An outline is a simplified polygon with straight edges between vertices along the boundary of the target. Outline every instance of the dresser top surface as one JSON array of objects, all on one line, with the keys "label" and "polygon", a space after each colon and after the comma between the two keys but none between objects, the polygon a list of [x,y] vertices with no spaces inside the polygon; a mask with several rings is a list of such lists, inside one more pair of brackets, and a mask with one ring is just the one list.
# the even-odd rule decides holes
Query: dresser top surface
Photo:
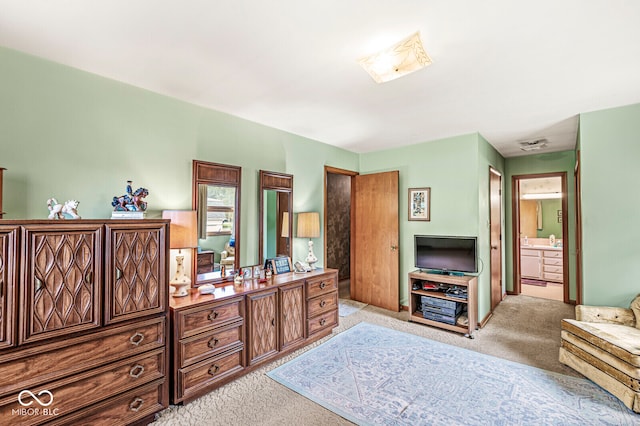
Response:
[{"label": "dresser top surface", "polygon": [[264,290],[271,288],[275,288],[298,281],[319,277],[328,274],[337,274],[337,269],[324,268],[326,269],[317,269],[313,271],[304,273],[296,273],[292,272],[274,275],[268,280],[262,282],[258,279],[247,279],[240,283],[235,283],[230,281],[216,285],[214,293],[210,294],[200,294],[196,288],[190,289],[189,295],[182,297],[170,297],[170,305],[171,309],[178,309],[190,307],[215,301],[219,301]]}]

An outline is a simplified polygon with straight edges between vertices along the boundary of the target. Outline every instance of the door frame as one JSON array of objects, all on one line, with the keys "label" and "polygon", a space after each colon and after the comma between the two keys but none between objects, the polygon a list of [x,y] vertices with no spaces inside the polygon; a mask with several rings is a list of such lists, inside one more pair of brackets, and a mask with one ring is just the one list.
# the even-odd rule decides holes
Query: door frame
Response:
[{"label": "door frame", "polygon": [[[503,198],[502,194],[503,182],[503,174],[492,166],[489,166],[489,215],[490,227],[489,231],[490,243],[489,267],[490,275],[490,310],[492,313],[495,309],[504,298],[505,292],[503,288],[503,262],[504,264],[503,253],[504,249],[503,244],[504,227],[503,226]],[[491,226],[493,223],[491,222],[492,214],[491,189],[492,185],[491,182],[491,175],[499,176],[499,210],[499,225],[500,229],[498,238],[499,244],[497,250],[499,250],[499,261],[497,265],[499,272],[500,299],[496,301],[494,298],[494,291],[493,272],[495,265],[493,264],[491,254],[494,246],[492,238]]]},{"label": "door frame", "polygon": [[569,267],[568,248],[569,244],[568,223],[568,203],[567,180],[567,172],[550,172],[548,173],[543,173],[512,176],[512,227],[513,267],[513,294],[517,295],[521,293],[521,286],[520,243],[520,222],[519,193],[519,184],[520,180],[551,177],[561,177],[561,183],[562,197],[561,202],[563,219],[562,223],[563,241],[562,251],[563,263],[563,295],[564,303],[570,303],[569,294],[570,281],[569,280]]}]

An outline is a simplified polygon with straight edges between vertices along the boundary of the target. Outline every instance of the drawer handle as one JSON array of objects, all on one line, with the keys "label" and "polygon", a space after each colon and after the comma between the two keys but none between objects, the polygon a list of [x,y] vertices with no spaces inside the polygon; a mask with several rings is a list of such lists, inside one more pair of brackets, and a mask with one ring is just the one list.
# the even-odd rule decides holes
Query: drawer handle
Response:
[{"label": "drawer handle", "polygon": [[144,401],[142,398],[138,397],[136,397],[129,405],[129,409],[134,412],[138,412],[142,407],[144,403]]},{"label": "drawer handle", "polygon": [[271,320],[272,327],[273,326],[275,326],[275,318]]},{"label": "drawer handle", "polygon": [[210,348],[214,348],[220,340],[215,337],[211,339],[210,339],[208,343],[208,345]]},{"label": "drawer handle", "polygon": [[324,326],[326,323],[326,319],[322,318],[319,323],[320,323],[321,326]]},{"label": "drawer handle", "polygon": [[144,339],[144,335],[138,332],[135,333],[135,334],[131,336],[129,340],[131,344],[132,344],[135,346],[139,346],[142,342]]},{"label": "drawer handle", "polygon": [[85,277],[85,281],[89,284],[92,284],[92,278],[93,276],[92,271],[88,271]]},{"label": "drawer handle", "polygon": [[323,281],[319,284],[319,288],[322,289],[324,289],[326,287],[326,283]]},{"label": "drawer handle", "polygon": [[212,321],[218,318],[219,314],[217,311],[213,311],[208,315],[208,319],[211,321]]},{"label": "drawer handle", "polygon": [[116,267],[115,270],[115,274],[116,280],[117,280],[121,279],[123,275],[123,271],[120,269]]},{"label": "drawer handle", "polygon": [[320,307],[324,307],[326,305],[326,301],[324,300],[323,299],[320,303]]},{"label": "drawer handle", "polygon": [[0,278],[0,297],[3,297],[3,291],[4,283],[3,279]]},{"label": "drawer handle", "polygon": [[35,280],[35,292],[38,292],[44,288],[44,284],[43,281],[42,281],[36,277]]},{"label": "drawer handle", "polygon": [[220,368],[220,366],[216,365],[213,365],[208,371],[208,372],[210,375],[214,375],[219,372]]},{"label": "drawer handle", "polygon": [[131,368],[131,369],[129,373],[130,377],[137,379],[138,378],[143,374],[145,370],[144,366],[138,364]]}]

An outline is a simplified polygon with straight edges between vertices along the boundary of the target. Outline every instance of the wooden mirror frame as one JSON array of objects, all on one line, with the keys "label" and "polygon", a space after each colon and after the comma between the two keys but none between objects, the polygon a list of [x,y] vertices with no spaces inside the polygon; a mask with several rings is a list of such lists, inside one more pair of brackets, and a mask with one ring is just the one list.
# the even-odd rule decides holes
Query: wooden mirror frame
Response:
[{"label": "wooden mirror frame", "polygon": [[[239,270],[240,260],[240,218],[241,214],[240,210],[241,188],[241,167],[229,165],[208,162],[197,160],[193,160],[192,169],[192,208],[198,212],[198,185],[201,184],[235,187],[236,191],[234,210],[234,224],[233,224],[235,243],[235,247],[234,270]],[[193,264],[192,271],[196,272],[194,284],[196,286],[206,283],[212,283],[233,280],[233,275],[221,276],[218,278],[199,280],[197,273],[197,253],[193,256]]]},{"label": "wooden mirror frame", "polygon": [[[264,251],[263,247],[264,243],[264,191],[267,190],[273,190],[277,192],[279,197],[279,205],[282,199],[281,196],[287,195],[286,209],[279,208],[277,218],[281,217],[281,213],[285,211],[289,212],[288,235],[287,249],[282,253],[276,253],[279,255],[286,255],[290,258],[292,257],[293,217],[293,175],[282,173],[259,170],[259,253],[258,258],[260,263],[264,263]],[[276,235],[278,235],[279,243],[284,244],[282,239],[286,237],[280,237],[281,233],[281,221],[277,221],[277,226]]]}]

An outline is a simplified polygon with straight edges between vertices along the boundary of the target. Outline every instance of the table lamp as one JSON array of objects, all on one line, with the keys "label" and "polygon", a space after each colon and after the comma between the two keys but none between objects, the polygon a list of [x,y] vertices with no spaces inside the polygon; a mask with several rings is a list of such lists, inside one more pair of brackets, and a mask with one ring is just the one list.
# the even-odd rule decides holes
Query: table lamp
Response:
[{"label": "table lamp", "polygon": [[178,253],[176,256],[176,272],[169,283],[176,290],[172,293],[174,297],[183,297],[189,294],[188,290],[191,285],[191,278],[185,273],[184,260],[181,249],[192,249],[197,247],[197,240],[196,227],[197,219],[195,210],[164,210],[162,214],[163,218],[171,220],[170,227],[170,249],[178,249]]},{"label": "table lamp", "polygon": [[297,233],[297,237],[305,238],[309,238],[309,244],[308,242],[309,249],[307,257],[305,260],[312,270],[316,269],[315,265],[317,259],[313,252],[313,243],[312,238],[317,238],[320,236],[319,213],[315,212],[303,212],[298,214]]}]

